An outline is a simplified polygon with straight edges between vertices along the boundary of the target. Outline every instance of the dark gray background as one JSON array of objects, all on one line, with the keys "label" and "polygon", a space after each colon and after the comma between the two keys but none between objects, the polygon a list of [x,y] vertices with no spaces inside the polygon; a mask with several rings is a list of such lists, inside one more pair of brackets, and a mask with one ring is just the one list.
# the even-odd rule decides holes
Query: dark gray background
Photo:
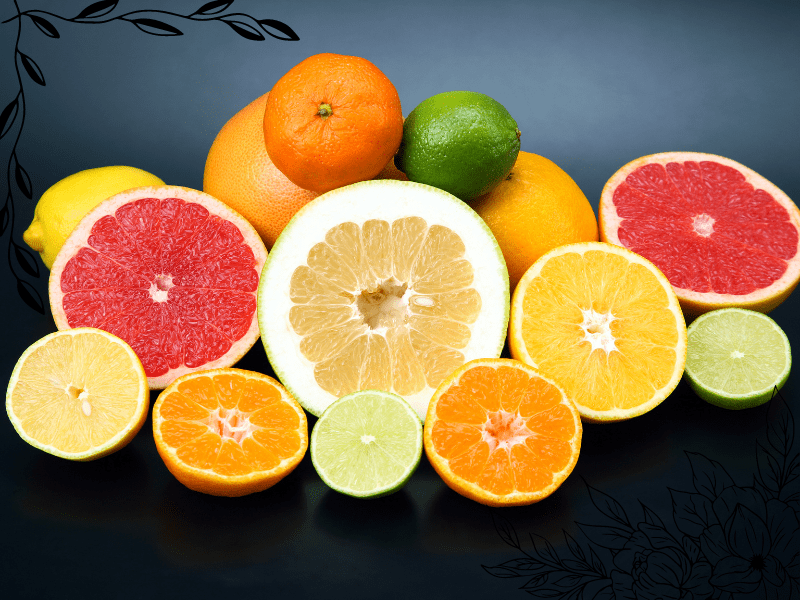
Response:
[{"label": "dark gray background", "polygon": [[[20,244],[39,196],[59,179],[85,168],[116,164],[142,167],[172,184],[201,188],[205,157],[216,133],[235,112],[269,89],[284,72],[311,54],[329,52],[362,56],[374,62],[396,84],[406,115],[423,99],[443,91],[464,89],[487,93],[506,106],[522,130],[522,149],[552,158],[576,180],[596,209],[603,184],[622,164],[642,155],[676,149],[721,154],[753,168],[796,199],[800,197],[800,4],[795,2],[513,1],[417,1],[401,3],[237,0],[229,11],[282,21],[294,29],[301,41],[246,41],[222,23],[163,18],[185,35],[154,38],[128,23],[74,24],[49,17],[61,38],[47,38],[26,18],[17,47],[39,65],[47,85],[35,85],[17,62],[24,88],[25,115],[15,154],[32,181],[33,200],[26,199],[12,181],[14,222],[0,239],[0,305],[5,316],[0,371],[5,382],[23,349],[55,328],[47,306],[47,270],[39,263],[39,277],[26,274],[15,261],[13,243]],[[364,502],[340,496],[323,486],[306,456],[300,468],[271,490],[241,499],[219,499],[193,493],[172,479],[155,452],[149,420],[130,447],[94,463],[72,464],[26,446],[5,418],[0,423],[0,513],[2,517],[2,580],[13,597],[154,597],[243,593],[257,597],[397,597],[415,593],[422,597],[496,594],[522,598],[521,580],[493,578],[481,568],[518,556],[495,532],[491,510],[457,496],[442,483],[425,460],[404,490],[386,499]],[[627,423],[585,427],[582,453],[574,473],[554,496],[534,506],[500,511],[526,542],[528,532],[542,535],[559,547],[563,529],[579,538],[576,522],[594,519],[586,484],[612,495],[633,514],[642,501],[667,520],[671,512],[668,488],[688,487],[692,475],[684,452],[698,452],[723,464],[736,481],[749,482],[756,468],[756,443],[764,438],[767,407],[732,413],[703,404],[683,383],[667,401],[651,413]],[[0,110],[19,92],[14,57],[18,21],[0,25]],[[190,15],[203,1],[122,0],[111,16],[134,10],[159,8]],[[800,342],[797,293],[771,314],[797,346]],[[91,2],[19,0],[20,11],[37,9],[72,18]],[[44,298],[45,316],[23,303],[9,264]],[[8,191],[7,167],[20,119],[0,143],[2,196]],[[257,344],[239,365],[270,373],[262,345]],[[784,397],[796,408],[800,392],[794,375],[784,389]],[[13,0],[0,1],[0,22],[17,14]]]}]

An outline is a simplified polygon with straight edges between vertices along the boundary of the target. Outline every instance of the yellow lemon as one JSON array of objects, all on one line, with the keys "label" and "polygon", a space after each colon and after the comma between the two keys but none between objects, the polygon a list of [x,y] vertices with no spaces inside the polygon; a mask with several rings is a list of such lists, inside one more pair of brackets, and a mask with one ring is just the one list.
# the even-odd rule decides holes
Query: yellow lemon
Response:
[{"label": "yellow lemon", "polygon": [[84,170],[63,179],[51,186],[41,197],[35,209],[33,221],[23,235],[23,240],[34,250],[40,253],[43,262],[49,270],[58,252],[69,235],[81,219],[100,202],[111,196],[131,188],[143,186],[159,186],[165,184],[161,179],[141,169],[125,166],[110,166]]}]

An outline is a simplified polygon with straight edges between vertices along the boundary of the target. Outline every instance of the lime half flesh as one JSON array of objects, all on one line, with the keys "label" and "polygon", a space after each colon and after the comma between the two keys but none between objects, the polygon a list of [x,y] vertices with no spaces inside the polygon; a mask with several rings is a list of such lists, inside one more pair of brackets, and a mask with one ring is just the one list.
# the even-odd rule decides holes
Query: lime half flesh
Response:
[{"label": "lime half flesh", "polygon": [[736,308],[726,308],[709,312],[696,319],[687,329],[688,344],[685,373],[689,383],[698,395],[709,403],[728,409],[743,409],[763,404],[771,399],[776,389],[780,389],[788,378],[791,366],[791,354],[789,341],[786,335],[773,319],[759,312]]},{"label": "lime half flesh", "polygon": [[331,404],[322,414],[313,429],[310,440],[310,452],[313,465],[325,484],[339,492],[350,496],[367,498],[387,495],[401,488],[419,465],[423,447],[422,425],[414,409],[400,396],[385,391],[363,390],[344,396]]}]

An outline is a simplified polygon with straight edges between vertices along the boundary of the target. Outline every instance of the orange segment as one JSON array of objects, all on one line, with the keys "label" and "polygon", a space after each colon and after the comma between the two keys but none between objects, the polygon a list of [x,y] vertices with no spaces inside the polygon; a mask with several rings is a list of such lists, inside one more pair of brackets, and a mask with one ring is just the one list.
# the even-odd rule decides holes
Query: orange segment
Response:
[{"label": "orange segment", "polygon": [[291,472],[301,460],[308,446],[308,430],[305,414],[300,406],[276,380],[258,373],[236,369],[217,369],[189,374],[176,380],[160,394],[153,408],[153,430],[157,449],[169,470],[182,483],[193,490],[220,496],[239,496],[267,489]]},{"label": "orange segment", "polygon": [[465,364],[444,380],[431,399],[424,427],[424,448],[431,464],[449,487],[466,497],[491,506],[524,505],[539,501],[553,493],[572,471],[578,459],[582,430],[580,416],[574,404],[554,382],[544,377],[535,369],[516,360],[500,359],[478,359]]}]

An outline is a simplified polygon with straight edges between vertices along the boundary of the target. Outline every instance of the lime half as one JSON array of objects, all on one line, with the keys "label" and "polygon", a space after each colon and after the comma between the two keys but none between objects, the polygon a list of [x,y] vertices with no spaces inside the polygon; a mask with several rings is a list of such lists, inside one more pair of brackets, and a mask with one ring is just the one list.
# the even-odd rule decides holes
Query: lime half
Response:
[{"label": "lime half", "polygon": [[775,388],[780,389],[788,377],[791,366],[791,354],[789,341],[785,333],[770,317],[758,312],[736,308],[726,308],[709,312],[697,318],[688,328],[687,356],[685,372],[690,385],[700,397],[712,404],[729,409],[742,409],[760,405],[771,399],[775,392]]},{"label": "lime half", "polygon": [[401,397],[388,392],[373,390],[363,390],[344,396],[331,404],[322,414],[313,428],[310,440],[310,452],[313,465],[324,482],[338,492],[357,497],[377,497],[392,493],[402,487],[419,464],[423,447],[421,422],[414,409]]}]

